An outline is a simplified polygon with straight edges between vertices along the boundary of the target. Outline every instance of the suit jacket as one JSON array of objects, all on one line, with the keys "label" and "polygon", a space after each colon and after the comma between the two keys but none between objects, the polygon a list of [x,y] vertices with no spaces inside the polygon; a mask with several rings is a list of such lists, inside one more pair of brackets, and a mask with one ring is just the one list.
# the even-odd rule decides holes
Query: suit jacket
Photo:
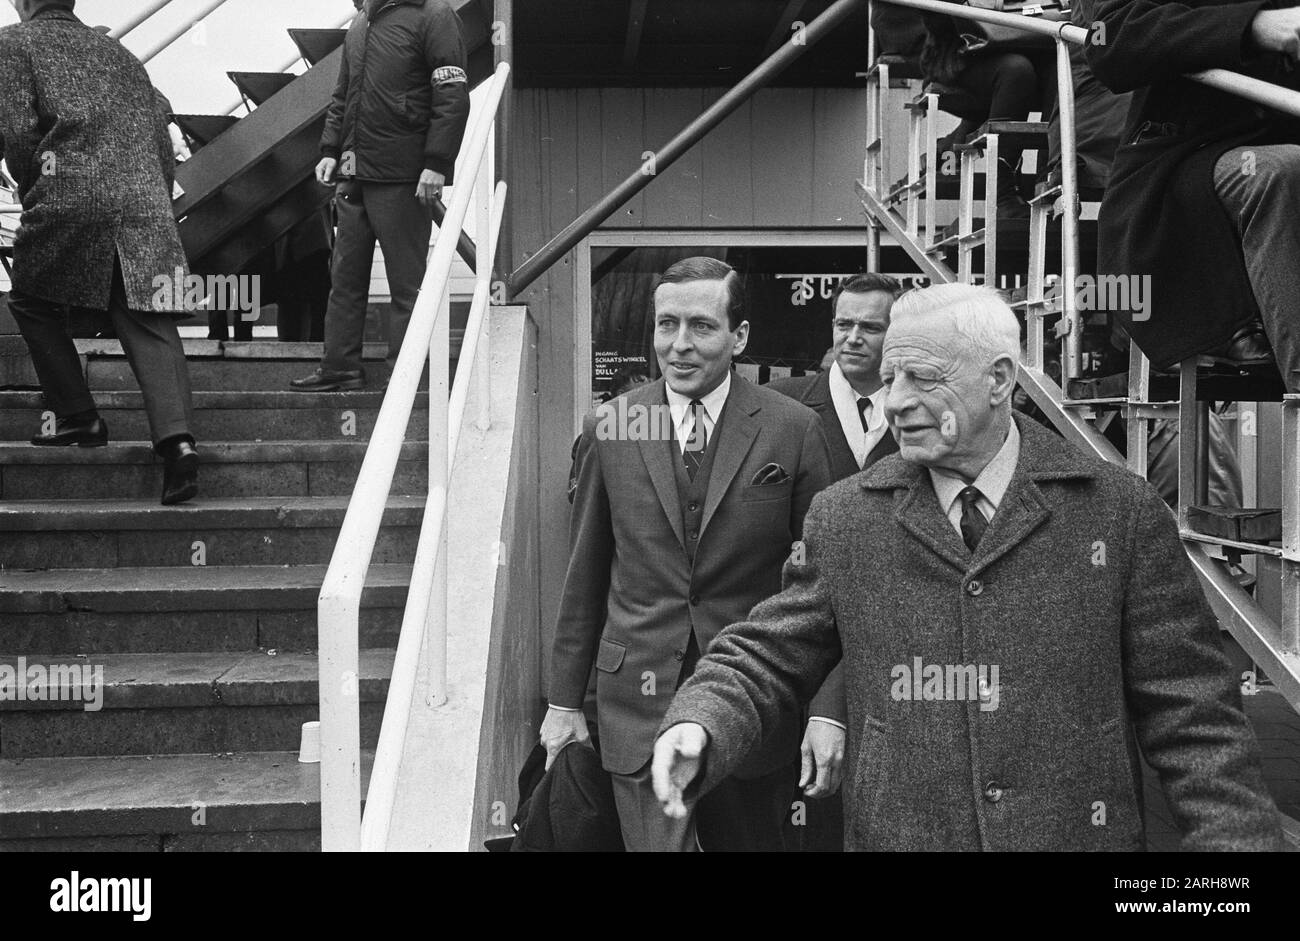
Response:
[{"label": "suit jacket", "polygon": [[1222,68],[1293,88],[1299,83],[1278,54],[1252,53],[1248,37],[1251,21],[1261,9],[1295,4],[1251,0],[1101,0],[1095,15],[1105,29],[1106,42],[1084,44],[1087,61],[1096,77],[1115,92],[1135,91],[1127,124],[1117,150],[1099,217],[1098,266],[1100,275],[1151,276],[1148,319],[1133,321],[1131,311],[1119,311],[1127,329],[1156,367],[1163,368],[1226,343],[1236,329],[1260,316],[1249,282],[1236,223],[1219,202],[1213,183],[1213,165],[1229,149],[1250,143],[1300,143],[1300,123],[1181,76],[1211,68]]},{"label": "suit jacket", "polygon": [[70,10],[50,8],[29,21],[0,29],[0,148],[15,179],[24,211],[14,245],[14,289],[56,303],[104,310],[108,307],[115,254],[119,254],[129,307],[133,310],[172,310],[177,317],[187,317],[171,290],[160,291],[153,279],[162,276],[174,283],[177,271],[188,271],[172,208],[173,153],[165,117],[158,108],[153,86],[139,60],[120,43],[82,24]]},{"label": "suit jacket", "polygon": [[[596,698],[604,768],[617,773],[633,773],[650,758],[658,726],[676,689],[692,630],[702,652],[726,624],[743,619],[755,604],[780,590],[782,564],[800,534],[810,500],[830,482],[829,460],[820,418],[805,406],[734,376],[721,423],[708,447],[717,448],[693,565],[688,559],[672,461],[681,459],[670,426],[652,436],[611,433],[619,414],[658,414],[667,409],[663,379],[636,388],[586,416],[578,451],[578,479],[571,519],[571,553],[556,629],[549,698],[552,704],[580,708],[593,662],[596,669]],[[772,730],[743,774],[758,774],[792,760],[797,753],[799,703]],[[781,464],[789,478],[780,483],[753,485],[754,476],[768,463]]]},{"label": "suit jacket", "polygon": [[[841,425],[830,391],[829,371],[824,370],[808,376],[775,380],[767,387],[796,399],[814,410],[822,420],[830,452],[832,481],[840,481],[870,467],[883,457],[898,451],[898,446],[891,431],[887,431],[867,455],[864,465],[860,468]],[[842,668],[837,665],[810,704],[809,715],[825,716],[841,722],[847,721]]]},{"label": "suit jacket", "polygon": [[[1144,848],[1141,788],[1133,737],[1160,778],[1187,850],[1278,849],[1283,845],[1277,813],[1262,780],[1256,743],[1241,707],[1238,684],[1219,645],[1219,629],[1178,538],[1174,519],[1152,486],[1125,470],[1084,454],[1020,414],[1021,454],[1011,483],[973,556],[941,510],[926,470],[895,455],[817,496],[806,518],[804,565],[786,564],[784,591],[721,634],[676,698],[663,723],[697,721],[709,731],[705,789],[742,758],[772,721],[817,687],[843,653],[850,724],[845,768],[846,848],[880,850],[1132,850]],[[987,693],[963,667],[986,667]],[[943,670],[943,681],[931,688],[932,666]]]}]

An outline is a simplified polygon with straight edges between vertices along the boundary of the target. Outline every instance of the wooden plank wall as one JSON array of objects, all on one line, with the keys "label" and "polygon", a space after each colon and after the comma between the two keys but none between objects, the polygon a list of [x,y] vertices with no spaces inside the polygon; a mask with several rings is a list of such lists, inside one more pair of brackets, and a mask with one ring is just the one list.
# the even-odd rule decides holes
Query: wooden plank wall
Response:
[{"label": "wooden plank wall", "polygon": [[[608,228],[862,227],[864,219],[852,185],[860,176],[865,143],[865,91],[850,89],[780,89],[763,90],[670,168],[657,168],[656,180],[605,223]],[[521,89],[514,91],[509,170],[513,258],[516,266],[643,163],[642,154],[666,141],[722,94],[723,89],[595,88],[591,89]],[[574,429],[574,369],[584,351],[574,351],[573,252],[519,296],[538,325],[540,427],[539,492],[543,552],[541,577],[544,677],[548,671],[550,642],[567,560],[569,506],[566,491]]]}]

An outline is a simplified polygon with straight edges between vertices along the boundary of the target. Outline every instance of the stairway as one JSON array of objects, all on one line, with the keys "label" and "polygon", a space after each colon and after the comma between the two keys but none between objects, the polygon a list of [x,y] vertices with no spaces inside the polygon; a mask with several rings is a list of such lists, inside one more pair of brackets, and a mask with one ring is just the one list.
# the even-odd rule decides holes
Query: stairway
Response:
[{"label": "stairway", "polygon": [[[78,677],[102,667],[102,709],[87,712],[82,701],[46,701],[10,695],[0,702],[0,850],[206,850],[319,848],[319,766],[296,761],[301,724],[317,717],[316,598],[382,398],[378,390],[307,396],[283,391],[287,378],[311,372],[319,346],[269,342],[223,343],[188,340],[201,462],[199,498],[180,507],[160,507],[161,465],[151,454],[141,400],[119,348],[111,341],[81,341],[90,383],[114,440],[106,449],[44,449],[26,444],[42,414],[38,391],[0,391],[0,667],[85,667]],[[361,606],[361,740],[367,761],[377,738],[420,523],[427,477],[427,395],[419,394]],[[383,345],[366,345],[372,387],[384,380]]]}]

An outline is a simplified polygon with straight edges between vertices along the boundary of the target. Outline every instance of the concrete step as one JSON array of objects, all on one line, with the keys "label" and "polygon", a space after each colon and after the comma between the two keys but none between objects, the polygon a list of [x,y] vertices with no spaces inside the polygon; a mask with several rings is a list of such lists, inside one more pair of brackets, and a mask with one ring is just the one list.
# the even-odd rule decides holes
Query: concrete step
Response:
[{"label": "concrete step", "polygon": [[[352,493],[367,443],[356,440],[284,442],[200,442],[199,500],[173,509],[184,513],[202,505],[204,498],[278,496],[326,496]],[[129,499],[156,499],[161,492],[162,462],[144,442],[114,442],[103,448],[45,448],[22,443],[0,443],[0,500]],[[427,485],[427,443],[409,441],[403,445],[390,492],[397,495],[423,494]]]},{"label": "concrete step", "polygon": [[[172,566],[294,565],[329,563],[350,497],[344,495],[312,498],[247,497],[203,500],[181,513],[150,500],[22,502],[0,502],[0,532],[13,535],[0,540],[0,570],[24,570]],[[377,564],[410,562],[415,556],[424,503],[423,497],[394,497],[388,503],[372,559]]]},{"label": "concrete step", "polygon": [[[0,759],[0,851],[154,851],[319,850],[319,764],[298,763],[296,750],[222,755],[164,755],[145,757],[92,757],[36,758],[14,761]],[[370,776],[373,752],[363,749],[361,776],[363,795]]]},{"label": "concrete step", "polygon": [[[90,756],[182,754],[293,750],[299,745],[302,722],[318,719],[318,666],[315,654],[255,652],[102,654],[78,658],[0,657],[0,679],[10,667],[9,690],[0,700],[0,759]],[[395,650],[362,650],[358,680],[363,747],[376,745]],[[16,696],[13,677],[19,677]]]},{"label": "concrete step", "polygon": [[[267,440],[369,440],[385,393],[373,390],[335,393],[308,394],[285,391],[199,391],[194,393],[194,432],[198,440],[254,441]],[[140,391],[96,391],[94,398],[113,439],[125,441],[149,440],[150,434]],[[0,392],[0,441],[26,442],[39,430],[45,408],[42,395],[35,390]],[[428,439],[428,393],[419,393],[406,435],[415,441]]]},{"label": "concrete step", "polygon": [[[167,567],[16,572],[0,571],[0,652],[57,655],[86,653],[92,655],[158,651],[251,651],[259,648],[296,651],[313,650],[317,647],[316,601],[327,569],[324,565],[301,566]],[[362,647],[395,646],[410,579],[411,565],[372,565],[368,573],[360,610],[360,642]]]}]

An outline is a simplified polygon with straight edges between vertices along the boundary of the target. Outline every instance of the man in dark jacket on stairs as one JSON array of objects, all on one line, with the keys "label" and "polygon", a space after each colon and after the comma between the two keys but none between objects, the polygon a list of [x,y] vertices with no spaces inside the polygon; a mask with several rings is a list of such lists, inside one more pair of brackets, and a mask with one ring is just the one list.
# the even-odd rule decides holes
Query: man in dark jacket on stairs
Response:
[{"label": "man in dark jacket on stairs", "polygon": [[396,360],[425,271],[434,209],[444,186],[453,183],[454,164],[468,123],[469,103],[466,58],[458,17],[445,0],[368,0],[347,32],[337,86],[327,114],[316,177],[324,185],[335,183],[338,230],[331,268],[332,288],[326,315],[323,360],[313,375],[291,382],[293,390],[322,392],[363,388],[362,345],[375,242],[382,247],[390,291],[389,362]]}]

